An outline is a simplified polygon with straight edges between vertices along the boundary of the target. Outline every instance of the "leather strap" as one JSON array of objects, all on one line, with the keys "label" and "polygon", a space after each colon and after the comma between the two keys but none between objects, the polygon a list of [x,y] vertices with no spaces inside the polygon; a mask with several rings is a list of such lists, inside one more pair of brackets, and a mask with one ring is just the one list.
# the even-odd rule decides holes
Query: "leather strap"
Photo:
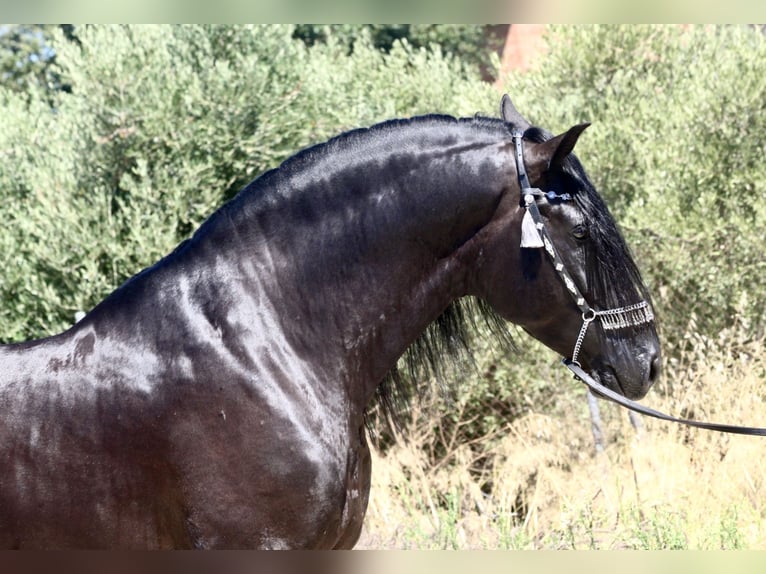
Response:
[{"label": "leather strap", "polygon": [[569,359],[563,358],[562,362],[568,369],[574,373],[576,379],[584,383],[592,390],[629,409],[642,414],[663,420],[682,424],[693,427],[728,433],[748,435],[766,436],[766,428],[750,427],[729,425],[677,418],[639,404],[607,388],[588,375],[580,366]]}]

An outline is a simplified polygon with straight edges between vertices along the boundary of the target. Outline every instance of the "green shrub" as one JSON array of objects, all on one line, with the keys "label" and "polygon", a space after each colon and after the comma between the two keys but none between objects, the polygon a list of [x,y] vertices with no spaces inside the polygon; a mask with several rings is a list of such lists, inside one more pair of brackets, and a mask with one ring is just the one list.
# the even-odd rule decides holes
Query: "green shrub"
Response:
[{"label": "green shrub", "polygon": [[[398,39],[382,52],[369,31],[356,34],[353,50],[338,32],[308,46],[292,26],[84,26],[56,33],[50,72],[69,90],[47,91],[45,83],[31,83],[26,91],[0,89],[0,236],[0,338],[6,341],[44,336],[69,326],[76,310],[87,310],[126,278],[168,252],[218,206],[250,180],[303,147],[348,129],[395,117],[435,111],[456,115],[497,114],[499,92],[479,79],[477,67],[447,53],[442,39],[429,50]],[[521,113],[556,133],[587,119],[594,123],[578,144],[577,152],[623,228],[652,289],[662,320],[666,359],[677,358],[692,333],[710,338],[733,324],[753,338],[762,333],[766,286],[761,276],[766,262],[760,245],[766,228],[764,143],[766,139],[766,48],[762,35],[749,27],[557,26],[549,29],[549,49],[536,70],[510,75],[504,83]],[[443,402],[443,423],[470,440],[495,431],[526,408],[553,409],[561,396],[569,408],[582,398],[582,389],[561,391],[564,379],[553,354],[520,336],[520,348],[533,351],[503,357],[486,340],[477,350],[478,370],[459,375],[458,403]]]},{"label": "green shrub", "polygon": [[405,40],[416,48],[431,48],[437,45],[443,53],[460,59],[469,65],[481,68],[490,65],[490,49],[486,26],[478,25],[432,24],[375,24],[362,26],[351,24],[327,25],[311,25],[305,24],[296,26],[294,35],[310,45],[319,42],[326,42],[330,37],[346,46],[347,50],[351,51],[355,42],[361,37],[365,37],[376,48],[388,53],[400,41]]},{"label": "green shrub", "polygon": [[25,93],[0,91],[0,213],[6,224],[0,232],[0,263],[5,271],[0,278],[0,336],[4,341],[39,337],[68,327],[76,311],[88,309],[129,276],[158,259],[194,230],[214,209],[260,173],[275,166],[301,148],[342,131],[392,117],[434,111],[469,114],[479,111],[475,102],[490,99],[491,89],[475,80],[475,73],[454,58],[399,42],[386,55],[372,46],[369,36],[361,35],[352,54],[334,40],[308,47],[293,36],[293,26],[89,26],[76,28],[77,43],[54,31],[55,70],[72,91],[56,93],[53,109],[48,104],[52,95],[36,84]]},{"label": "green shrub", "polygon": [[766,230],[766,163],[764,157],[766,134],[766,45],[762,32],[751,27],[712,26],[562,26],[549,29],[550,50],[535,73],[510,78],[506,85],[518,94],[520,109],[528,110],[536,121],[559,128],[587,120],[594,123],[577,148],[592,177],[622,225],[655,294],[664,324],[663,336],[669,350],[682,343],[688,330],[711,336],[730,325],[748,328],[754,337],[762,333],[766,286],[762,278],[764,259],[761,242]]}]

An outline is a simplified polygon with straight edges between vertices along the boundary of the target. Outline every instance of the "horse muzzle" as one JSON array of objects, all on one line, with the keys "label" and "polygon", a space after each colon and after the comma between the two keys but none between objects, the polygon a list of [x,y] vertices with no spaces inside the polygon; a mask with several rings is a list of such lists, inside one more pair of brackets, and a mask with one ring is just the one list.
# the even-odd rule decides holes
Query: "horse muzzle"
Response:
[{"label": "horse muzzle", "polygon": [[635,348],[620,344],[620,348],[614,357],[609,358],[602,356],[597,357],[589,364],[591,375],[605,386],[632,400],[638,400],[644,397],[660,376],[661,368],[661,358],[658,348],[646,347]]}]

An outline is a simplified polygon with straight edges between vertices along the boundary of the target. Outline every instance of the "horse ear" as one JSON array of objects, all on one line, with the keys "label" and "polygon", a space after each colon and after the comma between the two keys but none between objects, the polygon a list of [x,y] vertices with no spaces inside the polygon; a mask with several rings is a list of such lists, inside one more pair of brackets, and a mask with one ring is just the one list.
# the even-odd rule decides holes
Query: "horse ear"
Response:
[{"label": "horse ear", "polygon": [[565,159],[572,151],[580,135],[591,123],[587,122],[572,127],[568,131],[563,133],[548,140],[541,144],[537,151],[540,157],[549,158],[548,163],[548,168],[556,167],[561,165]]},{"label": "horse ear", "polygon": [[515,108],[508,94],[504,94],[501,101],[500,111],[502,119],[507,122],[513,124],[519,128],[525,130],[532,126]]}]

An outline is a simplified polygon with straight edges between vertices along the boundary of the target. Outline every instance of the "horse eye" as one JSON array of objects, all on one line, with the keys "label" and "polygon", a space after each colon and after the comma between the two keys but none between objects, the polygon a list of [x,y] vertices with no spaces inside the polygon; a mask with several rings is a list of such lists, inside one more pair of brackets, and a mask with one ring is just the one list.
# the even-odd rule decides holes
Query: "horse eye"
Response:
[{"label": "horse eye", "polygon": [[586,225],[582,224],[577,224],[572,230],[572,235],[578,240],[586,240],[589,236],[589,231]]}]

